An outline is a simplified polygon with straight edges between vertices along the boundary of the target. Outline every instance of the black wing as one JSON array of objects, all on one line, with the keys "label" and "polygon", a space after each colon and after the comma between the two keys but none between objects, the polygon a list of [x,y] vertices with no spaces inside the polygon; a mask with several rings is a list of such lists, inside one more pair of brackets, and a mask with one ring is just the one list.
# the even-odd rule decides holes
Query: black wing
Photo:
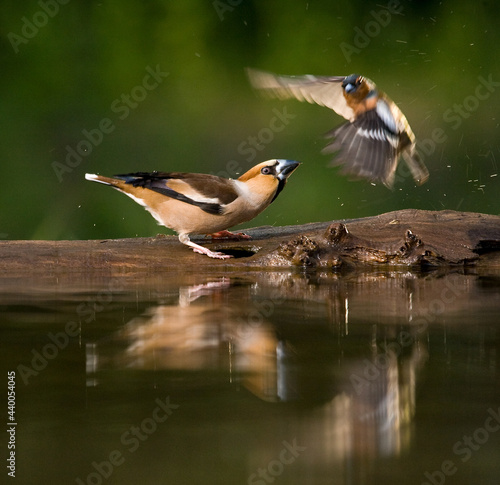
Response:
[{"label": "black wing", "polygon": [[[140,172],[117,175],[115,177],[121,179],[135,187],[142,187],[172,198],[195,206],[210,214],[219,215],[223,213],[225,208],[224,205],[229,203],[237,197],[237,194],[227,180],[216,176],[176,172],[155,172]],[[221,203],[208,202],[191,197],[184,194],[167,186],[168,180],[176,180],[188,182],[190,187],[198,193],[201,199],[208,198],[217,198]]]},{"label": "black wing", "polygon": [[344,124],[327,134],[327,138],[334,138],[334,141],[323,150],[324,154],[338,152],[331,165],[343,165],[343,173],[382,182],[387,186],[391,188],[398,160],[397,149],[399,137],[384,122],[375,109],[362,114],[353,122]]}]

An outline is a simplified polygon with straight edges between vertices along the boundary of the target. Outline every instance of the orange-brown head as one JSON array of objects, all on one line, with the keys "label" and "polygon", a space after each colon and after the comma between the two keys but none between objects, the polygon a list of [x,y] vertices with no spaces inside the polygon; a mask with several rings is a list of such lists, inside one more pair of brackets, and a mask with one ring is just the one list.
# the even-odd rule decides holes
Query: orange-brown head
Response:
[{"label": "orange-brown head", "polygon": [[274,159],[263,162],[253,167],[238,178],[238,182],[244,182],[252,195],[252,198],[258,199],[259,204],[267,205],[274,201],[286,184],[288,178],[301,163],[292,160],[278,159]]},{"label": "orange-brown head", "polygon": [[358,115],[368,110],[374,109],[376,106],[378,92],[373,82],[366,78],[357,74],[351,74],[344,79],[342,83],[343,94],[348,106]]}]

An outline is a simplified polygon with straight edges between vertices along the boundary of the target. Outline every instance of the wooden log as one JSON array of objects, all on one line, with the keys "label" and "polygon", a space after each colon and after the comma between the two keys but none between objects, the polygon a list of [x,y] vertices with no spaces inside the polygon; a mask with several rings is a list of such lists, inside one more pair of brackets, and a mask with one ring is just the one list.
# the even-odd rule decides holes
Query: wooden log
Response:
[{"label": "wooden log", "polygon": [[206,270],[293,267],[336,269],[345,267],[370,265],[383,266],[429,267],[455,265],[482,266],[500,269],[500,216],[452,211],[425,211],[408,209],[366,218],[278,227],[265,226],[246,230],[253,238],[248,241],[224,241],[196,240],[212,249],[232,254],[233,258],[225,260],[216,260],[194,253],[174,236],[105,240],[73,241],[0,241],[0,270],[4,273],[29,273],[107,270],[118,272],[133,270],[196,271]]}]

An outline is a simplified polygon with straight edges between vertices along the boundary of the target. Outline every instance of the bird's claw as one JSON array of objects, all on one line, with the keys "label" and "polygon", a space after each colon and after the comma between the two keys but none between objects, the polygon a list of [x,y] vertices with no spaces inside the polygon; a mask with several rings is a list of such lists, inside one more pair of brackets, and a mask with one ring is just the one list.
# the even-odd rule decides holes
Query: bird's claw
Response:
[{"label": "bird's claw", "polygon": [[244,240],[248,240],[252,237],[244,233],[235,233],[225,230],[207,235],[213,239],[225,239]]}]

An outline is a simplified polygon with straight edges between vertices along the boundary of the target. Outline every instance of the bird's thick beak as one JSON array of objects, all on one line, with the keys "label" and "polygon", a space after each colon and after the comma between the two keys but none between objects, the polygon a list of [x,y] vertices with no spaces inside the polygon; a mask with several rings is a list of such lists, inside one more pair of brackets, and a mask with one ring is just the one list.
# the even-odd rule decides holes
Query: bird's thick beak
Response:
[{"label": "bird's thick beak", "polygon": [[276,167],[277,178],[280,180],[285,181],[301,163],[296,161],[292,160],[279,159],[281,160],[277,160],[278,164]]}]

